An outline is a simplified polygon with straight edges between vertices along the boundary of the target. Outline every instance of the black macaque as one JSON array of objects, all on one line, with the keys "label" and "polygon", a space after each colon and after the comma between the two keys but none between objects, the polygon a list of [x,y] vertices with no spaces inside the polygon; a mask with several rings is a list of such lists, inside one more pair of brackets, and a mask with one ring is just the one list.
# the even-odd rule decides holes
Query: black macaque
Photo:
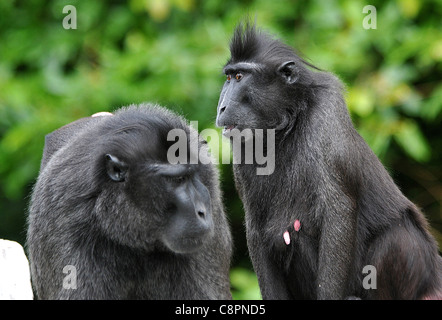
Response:
[{"label": "black macaque", "polygon": [[181,129],[188,139],[192,131],[197,138],[198,153],[208,156],[207,145],[181,117],[161,107],[147,104],[119,109],[114,115],[84,118],[58,129],[47,136],[41,170],[33,192],[29,211],[27,245],[30,260],[33,287],[38,299],[231,299],[229,273],[232,245],[230,230],[224,213],[217,170],[213,165],[180,163],[172,164],[168,161],[167,150],[176,141],[169,141],[168,134],[172,129]]},{"label": "black macaque", "polygon": [[[341,299],[358,297],[364,299],[434,299],[442,297],[442,264],[435,241],[428,231],[427,221],[417,207],[402,194],[378,159],[354,128],[342,94],[343,86],[334,75],[320,70],[298,56],[291,48],[247,22],[236,27],[230,46],[231,56],[224,68],[227,79],[221,91],[216,124],[224,129],[224,134],[231,137],[232,129],[275,129],[275,171],[269,175],[256,175],[257,164],[234,164],[233,168],[236,186],[244,205],[248,248],[264,299]],[[364,268],[367,264],[375,268],[376,276],[368,288],[364,288]]]}]

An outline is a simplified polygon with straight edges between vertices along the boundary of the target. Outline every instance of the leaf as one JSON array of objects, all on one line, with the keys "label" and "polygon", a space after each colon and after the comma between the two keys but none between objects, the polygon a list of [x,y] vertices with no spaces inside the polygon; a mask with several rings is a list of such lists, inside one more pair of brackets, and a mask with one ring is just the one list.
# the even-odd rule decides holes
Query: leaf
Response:
[{"label": "leaf", "polygon": [[358,116],[362,117],[366,117],[372,113],[374,109],[375,100],[373,96],[370,91],[364,88],[360,87],[355,87],[350,89],[348,95],[348,103],[350,111],[355,112]]},{"label": "leaf", "polygon": [[233,288],[232,293],[234,300],[253,300],[262,299],[256,275],[252,272],[246,269],[238,267],[231,270],[230,275],[231,284]]},{"label": "leaf", "polygon": [[422,117],[429,120],[436,120],[438,116],[442,115],[442,85],[439,85],[433,92],[431,96],[428,100],[426,100],[421,110]]},{"label": "leaf", "polygon": [[394,137],[396,141],[408,155],[418,162],[425,162],[431,159],[431,149],[429,144],[417,125],[414,121],[409,120],[401,123],[397,132],[395,132]]}]

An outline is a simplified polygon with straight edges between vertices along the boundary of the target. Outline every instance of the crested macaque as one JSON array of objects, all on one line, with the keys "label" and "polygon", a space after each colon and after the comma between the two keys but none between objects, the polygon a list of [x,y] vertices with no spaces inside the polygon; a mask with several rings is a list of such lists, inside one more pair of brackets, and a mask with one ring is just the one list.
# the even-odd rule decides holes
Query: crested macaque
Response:
[{"label": "crested macaque", "polygon": [[[211,164],[168,163],[167,150],[174,142],[168,140],[168,133],[174,129],[182,129],[188,138],[193,130],[183,118],[159,106],[145,104],[120,109],[113,115],[84,118],[60,128],[47,136],[40,173],[34,188],[29,210],[27,244],[30,261],[33,286],[37,299],[231,299],[229,276],[232,242],[229,227],[224,213],[217,169]],[[198,140],[198,152],[208,156],[206,143],[194,132]]]},{"label": "crested macaque", "polygon": [[[231,137],[233,131],[264,129],[275,131],[275,168],[273,173],[266,175],[256,175],[257,163],[233,165],[236,187],[244,205],[247,242],[250,255],[264,299],[433,299],[442,297],[442,262],[435,239],[429,234],[427,221],[417,207],[403,195],[379,160],[353,126],[343,95],[343,84],[332,74],[320,70],[297,55],[293,49],[248,22],[237,27],[230,44],[231,57],[223,69],[226,79],[219,98],[216,123],[220,127],[224,127],[224,134]],[[364,266],[372,266],[376,272],[376,289],[364,287]]]}]

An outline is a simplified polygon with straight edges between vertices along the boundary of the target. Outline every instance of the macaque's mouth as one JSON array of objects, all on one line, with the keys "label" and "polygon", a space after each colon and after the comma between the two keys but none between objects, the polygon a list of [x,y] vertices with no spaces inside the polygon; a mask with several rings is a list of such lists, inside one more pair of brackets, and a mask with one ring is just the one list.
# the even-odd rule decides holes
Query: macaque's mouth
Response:
[{"label": "macaque's mouth", "polygon": [[236,128],[238,126],[234,125],[226,125],[225,127],[224,125],[223,134],[224,135],[229,134],[231,131],[232,130]]}]

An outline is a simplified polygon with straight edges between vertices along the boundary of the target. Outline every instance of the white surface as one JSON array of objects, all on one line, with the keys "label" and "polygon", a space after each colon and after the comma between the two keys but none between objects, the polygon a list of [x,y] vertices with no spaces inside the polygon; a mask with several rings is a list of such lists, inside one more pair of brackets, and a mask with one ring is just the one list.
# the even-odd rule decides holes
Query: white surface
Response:
[{"label": "white surface", "polygon": [[29,264],[22,246],[18,243],[13,241],[5,240],[0,239],[0,300],[29,300],[33,299],[33,296],[30,278]]}]

